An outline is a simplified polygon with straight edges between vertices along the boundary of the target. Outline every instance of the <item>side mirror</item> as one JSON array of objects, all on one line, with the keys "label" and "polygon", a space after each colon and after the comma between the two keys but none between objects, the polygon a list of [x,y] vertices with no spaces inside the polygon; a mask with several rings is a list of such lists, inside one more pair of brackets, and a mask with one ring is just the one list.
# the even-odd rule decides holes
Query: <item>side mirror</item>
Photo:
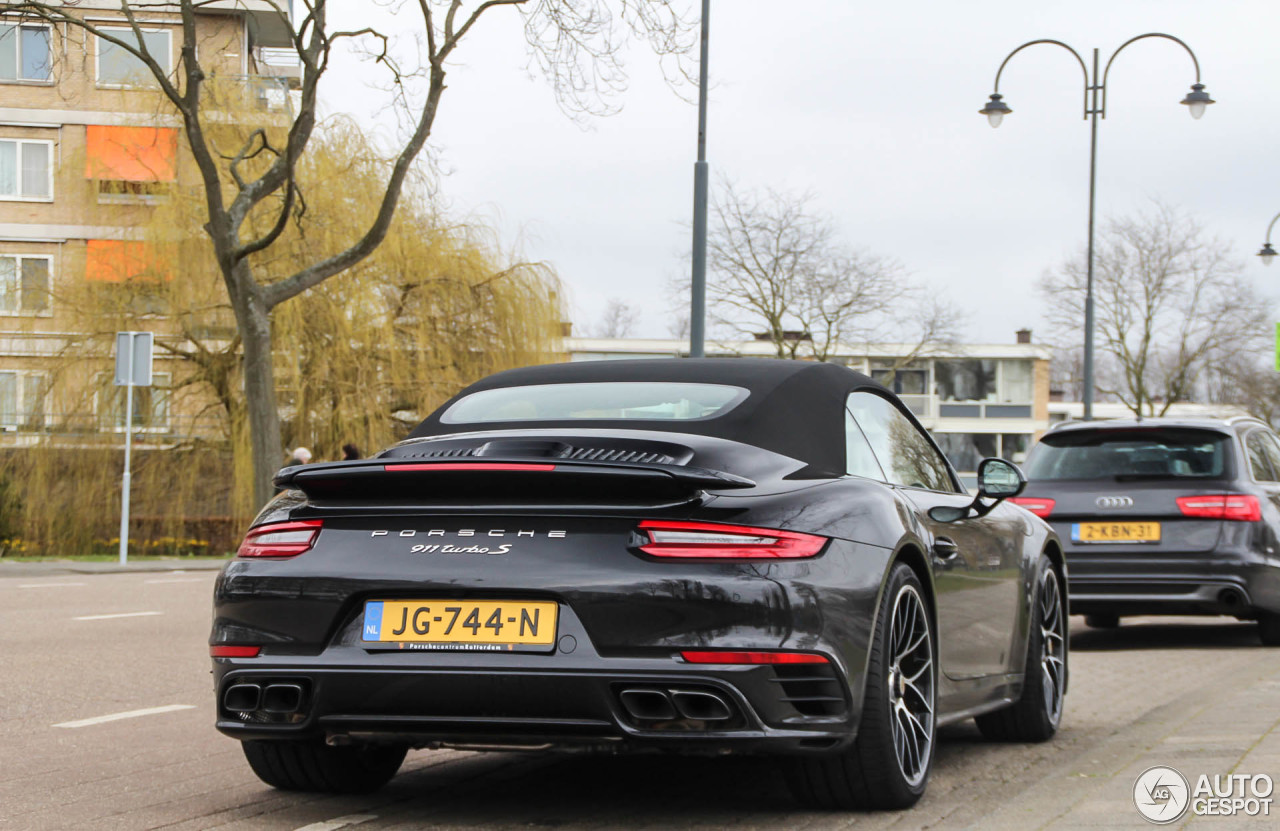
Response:
[{"label": "side mirror", "polygon": [[988,458],[981,461],[977,469],[978,495],[970,505],[964,507],[936,506],[929,511],[929,516],[937,522],[954,522],[964,519],[982,517],[991,511],[1003,500],[1017,495],[1025,488],[1026,478],[1017,466],[1003,459],[995,458]]},{"label": "side mirror", "polygon": [[986,458],[978,465],[978,497],[1001,500],[1016,496],[1025,488],[1027,480],[1018,467],[1009,461],[997,458]]}]

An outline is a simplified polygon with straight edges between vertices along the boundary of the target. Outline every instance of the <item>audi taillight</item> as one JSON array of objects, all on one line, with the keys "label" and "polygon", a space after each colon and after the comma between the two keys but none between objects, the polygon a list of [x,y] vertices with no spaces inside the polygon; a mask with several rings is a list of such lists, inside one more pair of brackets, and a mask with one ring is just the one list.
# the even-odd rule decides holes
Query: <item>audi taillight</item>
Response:
[{"label": "audi taillight", "polygon": [[1054,499],[1048,498],[1024,497],[1011,497],[1008,501],[1022,507],[1041,518],[1047,518],[1051,515],[1056,503]]},{"label": "audi taillight", "polygon": [[726,524],[683,521],[645,520],[639,524],[639,532],[648,538],[648,542],[640,546],[640,550],[654,557],[702,559],[796,559],[816,556],[829,540],[825,537],[791,531]]},{"label": "audi taillight", "polygon": [[687,663],[702,664],[822,664],[829,663],[829,658],[818,653],[761,651],[715,650],[699,650],[697,651],[683,651],[679,654]]},{"label": "audi taillight", "polygon": [[321,530],[323,524],[323,520],[306,520],[264,524],[250,530],[237,551],[237,557],[272,558],[285,558],[300,555],[312,547]]},{"label": "audi taillight", "polygon": [[1176,502],[1183,515],[1192,517],[1252,522],[1261,520],[1261,505],[1258,497],[1242,494],[1214,494],[1206,495],[1177,497]]}]

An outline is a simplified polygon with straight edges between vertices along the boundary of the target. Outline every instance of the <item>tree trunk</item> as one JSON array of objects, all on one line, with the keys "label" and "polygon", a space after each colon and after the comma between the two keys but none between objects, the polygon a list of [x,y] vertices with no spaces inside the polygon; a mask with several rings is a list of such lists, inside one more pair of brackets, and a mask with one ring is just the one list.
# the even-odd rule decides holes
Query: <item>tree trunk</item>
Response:
[{"label": "tree trunk", "polygon": [[281,465],[283,451],[275,390],[270,313],[249,273],[248,266],[243,261],[234,267],[234,273],[226,279],[243,345],[245,401],[253,465],[253,501],[256,509],[265,504],[274,494],[273,476]]}]

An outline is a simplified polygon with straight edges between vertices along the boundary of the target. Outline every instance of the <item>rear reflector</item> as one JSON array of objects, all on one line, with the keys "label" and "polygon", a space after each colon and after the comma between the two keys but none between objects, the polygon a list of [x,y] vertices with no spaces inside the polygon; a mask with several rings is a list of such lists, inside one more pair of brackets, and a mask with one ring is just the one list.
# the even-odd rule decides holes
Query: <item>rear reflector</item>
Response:
[{"label": "rear reflector", "polygon": [[520,463],[414,463],[406,464],[384,465],[383,470],[389,472],[428,472],[451,471],[495,472],[548,472],[556,470],[556,465],[552,464]]},{"label": "rear reflector", "polygon": [[1213,494],[1205,495],[1178,497],[1176,501],[1183,516],[1252,522],[1261,520],[1261,504],[1256,496],[1242,494]]},{"label": "rear reflector", "polygon": [[214,645],[210,647],[210,654],[212,657],[235,658],[250,658],[259,656],[261,646],[230,645]]},{"label": "rear reflector", "polygon": [[292,557],[303,553],[312,547],[323,525],[323,520],[305,520],[264,524],[250,530],[237,551],[237,557],[276,558]]},{"label": "rear reflector", "polygon": [[1048,518],[1052,512],[1056,503],[1054,499],[1048,498],[1022,497],[1011,497],[1008,501],[1022,507],[1041,518]]},{"label": "rear reflector", "polygon": [[826,537],[782,530],[713,523],[658,520],[644,520],[639,525],[640,532],[648,537],[649,543],[640,546],[640,550],[652,556],[666,558],[760,559],[791,559],[812,557],[818,554],[828,541]]},{"label": "rear reflector", "polygon": [[823,664],[830,662],[826,656],[814,653],[751,651],[716,651],[681,651],[681,657],[689,663],[702,664]]}]

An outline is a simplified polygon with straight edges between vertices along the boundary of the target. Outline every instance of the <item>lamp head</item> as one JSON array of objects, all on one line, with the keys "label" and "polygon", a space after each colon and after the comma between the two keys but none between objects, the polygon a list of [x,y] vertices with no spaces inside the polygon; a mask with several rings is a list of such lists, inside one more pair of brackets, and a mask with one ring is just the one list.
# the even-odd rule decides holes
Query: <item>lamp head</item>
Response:
[{"label": "lamp head", "polygon": [[1002,96],[997,93],[992,93],[990,99],[979,113],[986,115],[990,124],[994,128],[1000,126],[1004,116],[1013,112],[1002,100]]},{"label": "lamp head", "polygon": [[1188,106],[1190,115],[1195,119],[1200,119],[1203,115],[1207,106],[1215,102],[1205,90],[1203,84],[1197,83],[1192,85],[1192,89],[1180,103],[1184,105]]},{"label": "lamp head", "polygon": [[1278,254],[1272,247],[1271,243],[1267,242],[1257,254],[1261,259],[1263,264],[1269,266]]}]

